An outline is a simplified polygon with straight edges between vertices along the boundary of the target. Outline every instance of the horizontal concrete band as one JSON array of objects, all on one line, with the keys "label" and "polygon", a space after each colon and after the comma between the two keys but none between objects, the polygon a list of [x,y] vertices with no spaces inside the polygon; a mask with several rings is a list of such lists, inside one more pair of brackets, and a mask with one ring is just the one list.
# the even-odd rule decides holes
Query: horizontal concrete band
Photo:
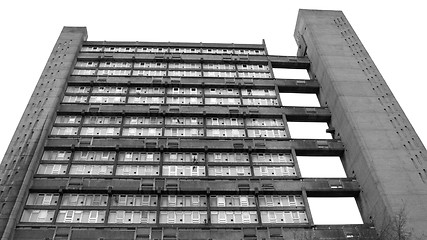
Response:
[{"label": "horizontal concrete band", "polygon": [[45,149],[80,149],[119,150],[144,149],[148,151],[162,150],[163,151],[207,151],[211,150],[216,151],[267,151],[278,152],[289,151],[294,148],[297,153],[312,155],[338,155],[344,152],[344,147],[341,141],[335,140],[329,140],[297,139],[279,141],[251,140],[232,140],[223,141],[216,139],[209,140],[207,139],[185,139],[171,138],[163,137],[165,138],[138,139],[136,142],[135,139],[108,139],[86,138],[51,138],[46,141]]},{"label": "horizontal concrete band", "polygon": [[181,54],[163,53],[159,54],[149,53],[90,53],[84,52],[79,54],[77,59],[81,61],[96,61],[100,60],[107,61],[165,61],[185,63],[187,62],[220,63],[229,63],[266,64],[271,61],[272,67],[282,68],[303,69],[308,69],[310,66],[310,60],[306,57],[284,56],[256,55],[221,55],[199,54]]},{"label": "horizontal concrete band", "polygon": [[68,178],[57,178],[53,179],[43,178],[35,178],[31,187],[32,191],[50,191],[85,192],[83,191],[109,193],[107,192],[123,193],[127,193],[176,194],[280,194],[301,193],[303,189],[309,197],[354,197],[358,196],[360,189],[358,183],[352,179],[323,179],[319,178],[315,179],[293,180],[224,180],[217,179],[214,181],[196,181],[193,179],[152,179],[126,179],[128,180],[109,178],[111,179],[93,179],[85,177],[72,177]]},{"label": "horizontal concrete band", "polygon": [[219,78],[209,77],[205,78],[195,77],[152,77],[130,76],[125,77],[109,76],[70,76],[68,82],[68,86],[115,86],[122,85],[130,87],[146,86],[147,87],[202,87],[207,88],[211,87],[230,88],[259,88],[278,87],[279,92],[300,93],[318,93],[320,85],[317,80],[291,79],[282,79],[278,78],[268,79],[231,78]]},{"label": "horizontal concrete band", "polygon": [[160,105],[147,104],[145,105],[118,104],[100,105],[73,104],[62,104],[58,110],[58,115],[69,114],[95,115],[130,116],[144,115],[175,116],[210,117],[210,116],[217,117],[280,117],[284,114],[288,121],[319,122],[326,122],[330,120],[331,114],[328,108],[322,107],[250,107],[228,106],[204,106]]},{"label": "horizontal concrete band", "polygon": [[72,240],[89,239],[98,239],[102,238],[112,240],[133,239],[222,239],[226,240],[231,239],[275,239],[279,238],[290,239],[309,239],[312,237],[318,237],[321,239],[375,239],[375,230],[369,226],[355,225],[347,225],[319,226],[307,229],[291,228],[296,226],[294,225],[287,227],[251,227],[247,226],[237,228],[233,225],[213,226],[203,230],[203,226],[198,227],[194,226],[174,226],[173,228],[145,227],[132,226],[125,230],[109,226],[102,229],[74,229],[71,227],[64,227],[37,229],[17,229],[16,234],[14,239],[27,240],[53,238],[54,236],[68,238]]}]

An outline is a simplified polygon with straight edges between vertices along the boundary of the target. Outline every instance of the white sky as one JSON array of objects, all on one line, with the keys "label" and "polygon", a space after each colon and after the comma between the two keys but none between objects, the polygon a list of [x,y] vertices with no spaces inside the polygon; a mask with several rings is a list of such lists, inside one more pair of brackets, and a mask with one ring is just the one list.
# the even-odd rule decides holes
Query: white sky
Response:
[{"label": "white sky", "polygon": [[423,1],[408,0],[404,1],[374,1],[370,0],[348,1],[236,1],[226,0],[206,1],[99,1],[95,0],[87,1],[76,0],[72,1],[16,1],[0,1],[0,21],[2,54],[0,66],[3,90],[0,96],[0,105],[2,112],[0,119],[0,155],[3,156],[53,47],[63,26],[87,26],[90,40],[163,41],[245,43],[260,43],[265,38],[269,54],[286,55],[296,55],[297,47],[293,38],[293,34],[299,8],[334,10],[342,10],[350,22],[374,61],[422,140],[427,141],[427,126],[423,121],[426,98],[426,78],[422,71],[425,67],[426,46],[425,42],[427,20]]}]

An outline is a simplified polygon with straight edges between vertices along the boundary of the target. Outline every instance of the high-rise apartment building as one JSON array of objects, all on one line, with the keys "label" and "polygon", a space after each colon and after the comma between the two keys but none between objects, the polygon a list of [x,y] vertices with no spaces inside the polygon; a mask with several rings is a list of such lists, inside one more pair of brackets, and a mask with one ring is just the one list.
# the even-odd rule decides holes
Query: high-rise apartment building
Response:
[{"label": "high-rise apartment building", "polygon": [[[65,27],[62,31],[15,133],[1,165],[0,228],[2,239],[377,239],[377,232],[384,239],[395,239],[391,236],[402,229],[421,237],[427,225],[427,192],[426,151],[359,39],[342,13],[338,11],[300,10],[295,31],[298,48],[298,57],[269,55],[265,44],[245,44],[88,41],[85,27]],[[312,197],[356,197],[365,225],[318,226],[314,224],[307,198]],[[348,178],[302,178],[297,156],[340,156]],[[327,122],[331,139],[293,139],[287,124],[293,122]],[[317,93],[321,107],[285,107],[280,93]],[[274,77],[274,68],[307,69],[311,79],[289,79]],[[401,229],[395,229],[395,215],[404,218],[406,222]]]}]

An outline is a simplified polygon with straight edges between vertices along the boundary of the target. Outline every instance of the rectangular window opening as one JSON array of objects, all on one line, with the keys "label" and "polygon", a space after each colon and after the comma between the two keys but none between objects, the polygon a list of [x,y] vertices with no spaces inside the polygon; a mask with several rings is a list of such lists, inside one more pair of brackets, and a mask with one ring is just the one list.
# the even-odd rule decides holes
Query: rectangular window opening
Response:
[{"label": "rectangular window opening", "polygon": [[356,203],[355,198],[351,197],[308,197],[308,201],[315,225],[330,225],[353,224],[363,224],[359,209]]},{"label": "rectangular window opening", "polygon": [[344,170],[341,160],[340,156],[297,156],[298,164],[300,168],[302,177],[305,178],[348,178]]},{"label": "rectangular window opening", "polygon": [[288,122],[288,126],[290,131],[291,137],[291,138],[302,139],[332,139],[332,135],[326,131],[329,129],[329,128],[326,122]]},{"label": "rectangular window opening", "polygon": [[320,104],[316,94],[312,93],[280,93],[280,98],[283,106],[287,106],[306,107],[320,107]]},{"label": "rectangular window opening", "polygon": [[311,79],[309,75],[308,76],[308,71],[305,69],[296,69],[278,68],[273,68],[274,77],[276,78],[283,79],[300,79],[309,80]]}]

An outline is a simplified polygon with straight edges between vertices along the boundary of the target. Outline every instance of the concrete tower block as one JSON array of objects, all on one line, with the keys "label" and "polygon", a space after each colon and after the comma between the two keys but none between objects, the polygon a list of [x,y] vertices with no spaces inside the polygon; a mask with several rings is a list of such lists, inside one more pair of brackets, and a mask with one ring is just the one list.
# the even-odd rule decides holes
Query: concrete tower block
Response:
[{"label": "concrete tower block", "polygon": [[[426,150],[364,47],[344,15],[341,11],[300,10],[294,35],[299,46],[298,55],[308,57],[311,61],[310,75],[320,81],[320,102],[330,108],[332,115],[331,125],[336,129],[336,136],[341,138],[346,147],[344,166],[348,176],[356,177],[361,186],[362,190],[357,200],[365,223],[373,222],[378,231],[383,231],[386,224],[395,216],[400,214],[407,217],[406,230],[423,239],[427,236],[427,176],[425,170],[427,166],[427,157]],[[393,234],[394,230],[390,229],[389,234]]]}]

